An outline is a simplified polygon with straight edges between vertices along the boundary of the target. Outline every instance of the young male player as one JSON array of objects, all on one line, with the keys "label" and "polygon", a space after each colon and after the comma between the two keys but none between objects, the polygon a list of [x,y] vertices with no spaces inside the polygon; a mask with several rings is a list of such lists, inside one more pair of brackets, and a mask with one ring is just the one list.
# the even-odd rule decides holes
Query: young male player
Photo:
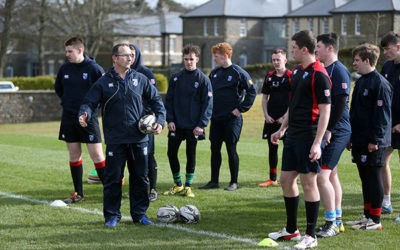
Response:
[{"label": "young male player", "polygon": [[357,164],[359,174],[362,184],[362,188],[364,204],[364,215],[357,220],[346,222],[355,229],[376,230],[383,229],[380,220],[383,195],[382,168],[385,164],[385,154],[386,150],[391,144],[391,87],[389,82],[381,75],[376,71],[375,66],[379,57],[380,51],[377,46],[369,44],[364,44],[355,48],[352,52],[354,60],[353,64],[357,72],[362,75],[356,82],[353,91],[350,112],[350,120],[352,129],[351,140],[352,154],[353,162]]},{"label": "young male player", "polygon": [[211,80],[214,98],[212,115],[210,129],[211,153],[211,181],[203,186],[199,187],[199,189],[219,188],[219,172],[222,160],[221,157],[221,151],[222,143],[225,142],[229,160],[229,164],[231,179],[229,186],[224,189],[228,191],[235,191],[238,187],[239,158],[236,150],[236,146],[240,136],[243,121],[241,113],[248,111],[251,107],[256,97],[256,89],[252,82],[249,74],[237,65],[233,64],[231,60],[232,54],[232,48],[228,43],[224,42],[216,45],[212,47],[212,51],[217,68],[213,69],[209,76]]},{"label": "young male player", "polygon": [[275,49],[272,55],[272,60],[275,70],[268,73],[268,74],[265,78],[264,84],[262,88],[263,97],[262,98],[262,104],[265,120],[263,132],[263,139],[267,139],[269,151],[268,157],[269,161],[269,179],[258,185],[259,187],[278,186],[277,177],[278,149],[278,145],[273,144],[270,140],[271,134],[275,133],[280,128],[289,104],[289,96],[292,71],[286,69],[285,65],[287,61],[285,52],[280,49]]},{"label": "young male player", "polygon": [[326,142],[327,146],[324,149],[321,157],[322,161],[321,171],[317,176],[317,181],[320,194],[325,210],[325,224],[321,227],[317,229],[317,237],[330,237],[335,235],[340,231],[344,232],[344,227],[342,223],[342,211],[341,207],[342,191],[338,175],[338,170],[337,165],[341,155],[350,139],[351,131],[348,104],[351,86],[351,79],[350,74],[346,67],[338,60],[339,43],[337,33],[330,33],[317,36],[317,42],[316,57],[323,63],[332,83],[331,104],[331,112],[326,134]]},{"label": "young male player", "polygon": [[83,101],[79,111],[79,121],[82,127],[87,127],[87,121],[91,121],[94,110],[101,104],[103,127],[106,147],[106,167],[104,173],[104,215],[106,227],[116,227],[122,216],[120,211],[122,194],[121,186],[123,173],[126,165],[129,171],[129,187],[130,211],[133,222],[148,225],[153,224],[146,215],[149,204],[147,175],[148,171],[148,162],[147,153],[148,137],[139,131],[138,123],[143,114],[144,105],[143,100],[147,102],[156,115],[156,122],[153,127],[153,133],[159,134],[165,121],[165,110],[160,96],[148,78],[142,74],[129,68],[133,62],[135,50],[128,44],[116,44],[112,50],[112,58],[114,65],[104,76],[100,78],[88,92]]},{"label": "young male player", "polygon": [[[158,199],[157,186],[157,163],[154,156],[155,151],[154,138],[154,134],[148,134],[149,141],[148,142],[148,166],[149,170],[148,174],[149,182],[149,190],[150,188],[149,199],[151,201],[155,201]],[[148,68],[142,64],[142,56],[138,46],[133,44],[130,44],[134,49],[135,58],[133,59],[134,61],[130,67],[140,73],[144,74],[150,81],[157,90],[157,86],[156,79],[152,71]],[[145,114],[153,114],[150,105],[144,101],[145,107]]]},{"label": "young male player", "polygon": [[97,109],[94,111],[93,118],[86,128],[82,128],[77,121],[79,107],[84,97],[90,88],[104,73],[102,67],[96,64],[95,60],[84,54],[84,45],[82,39],[74,37],[65,42],[65,50],[68,61],[63,64],[58,71],[55,83],[55,92],[61,99],[61,104],[63,108],[62,116],[59,134],[59,140],[65,140],[69,153],[69,164],[75,191],[70,197],[64,200],[65,203],[74,203],[82,201],[84,198],[82,182],[82,177],[83,171],[81,143],[86,143],[89,154],[94,163],[98,175],[101,181],[103,181],[103,174],[105,165],[105,161],[102,149],[101,136],[97,116]]},{"label": "young male player", "polygon": [[[382,174],[384,190],[384,196],[382,206],[382,214],[391,214],[393,211],[390,198],[392,179],[389,163],[393,152],[396,148],[400,156],[400,81],[400,38],[399,34],[393,32],[389,32],[381,39],[381,46],[384,50],[384,54],[387,60],[382,67],[381,73],[389,82],[391,84],[393,93],[392,98],[392,104],[391,108],[392,114],[392,124],[391,145],[386,150],[385,165],[382,169]],[[395,220],[400,223],[400,216]]]},{"label": "young male player", "polygon": [[[304,30],[298,32],[292,36],[292,52],[294,60],[300,63],[293,72],[291,87],[291,97],[288,110],[284,120],[279,130],[271,136],[271,141],[276,145],[287,129],[287,136],[284,142],[282,161],[281,181],[286,209],[287,223],[283,230],[269,234],[270,238],[276,240],[281,239],[300,240],[294,249],[304,249],[318,246],[315,234],[315,226],[317,221],[320,199],[317,184],[317,175],[320,171],[322,148],[324,144],[323,138],[329,121],[331,96],[331,82],[324,67],[315,59],[314,52],[316,44],[316,39],[311,31]],[[300,239],[300,233],[297,227],[297,212],[299,200],[299,191],[296,180],[299,174],[304,193],[307,222],[306,235]]]},{"label": "young male player", "polygon": [[[188,43],[182,50],[184,64],[185,68],[173,75],[170,80],[166,98],[167,121],[169,130],[168,139],[168,157],[174,182],[173,187],[163,195],[173,195],[183,192],[183,195],[193,198],[195,196],[191,188],[194,176],[196,157],[196,151],[197,141],[205,139],[205,135],[204,130],[211,118],[213,101],[212,90],[210,79],[197,68],[197,62],[199,61],[200,47]],[[178,156],[179,147],[183,140],[186,140],[186,158],[187,156],[185,185],[183,187]]]}]

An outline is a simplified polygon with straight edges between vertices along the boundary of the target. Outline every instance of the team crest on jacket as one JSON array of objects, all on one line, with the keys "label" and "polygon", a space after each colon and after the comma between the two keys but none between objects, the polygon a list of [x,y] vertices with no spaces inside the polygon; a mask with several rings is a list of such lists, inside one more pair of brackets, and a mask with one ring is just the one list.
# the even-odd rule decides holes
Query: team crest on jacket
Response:
[{"label": "team crest on jacket", "polygon": [[294,76],[297,72],[297,69],[295,69],[293,73]]},{"label": "team crest on jacket", "polygon": [[88,73],[83,73],[82,76],[82,77],[85,81],[88,77]]},{"label": "team crest on jacket", "polygon": [[367,96],[368,94],[368,89],[364,89],[364,91],[363,96]]},{"label": "team crest on jacket", "polygon": [[217,76],[217,74],[213,74],[215,75],[212,77],[216,78]]},{"label": "team crest on jacket", "polygon": [[342,83],[342,89],[347,89],[347,83]]},{"label": "team crest on jacket", "polygon": [[177,81],[179,79],[176,77],[172,80]]},{"label": "team crest on jacket", "polygon": [[137,79],[133,79],[133,85],[136,86],[138,85],[138,80]]},{"label": "team crest on jacket", "polygon": [[377,106],[381,107],[382,105],[383,107],[383,100],[377,100]]},{"label": "team crest on jacket", "polygon": [[113,88],[114,84],[113,86],[113,83],[108,83],[108,86],[109,88]]},{"label": "team crest on jacket", "polygon": [[228,77],[227,81],[231,81],[232,80],[232,76],[228,76]]},{"label": "team crest on jacket", "polygon": [[64,79],[69,79],[69,75],[64,75]]},{"label": "team crest on jacket", "polygon": [[155,79],[152,79],[150,80],[152,84],[155,84]]},{"label": "team crest on jacket", "polygon": [[308,72],[304,72],[303,77],[304,80],[308,75],[309,73]]},{"label": "team crest on jacket", "polygon": [[198,88],[199,87],[199,83],[197,82],[195,82],[194,85],[195,88]]}]

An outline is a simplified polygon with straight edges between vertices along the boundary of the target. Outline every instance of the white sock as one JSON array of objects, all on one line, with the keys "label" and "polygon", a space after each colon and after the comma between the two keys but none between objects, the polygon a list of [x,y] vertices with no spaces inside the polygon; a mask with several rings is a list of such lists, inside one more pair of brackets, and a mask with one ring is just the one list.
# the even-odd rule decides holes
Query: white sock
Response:
[{"label": "white sock", "polygon": [[382,201],[382,206],[387,207],[391,205],[390,196],[391,195],[384,195],[383,202]]}]

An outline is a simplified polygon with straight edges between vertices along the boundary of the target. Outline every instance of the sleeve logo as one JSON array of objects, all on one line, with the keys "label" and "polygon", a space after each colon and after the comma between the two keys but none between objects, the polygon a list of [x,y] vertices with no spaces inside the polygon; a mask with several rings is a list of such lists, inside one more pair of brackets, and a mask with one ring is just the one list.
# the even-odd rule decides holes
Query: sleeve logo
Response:
[{"label": "sleeve logo", "polygon": [[347,89],[347,85],[348,87],[347,83],[342,83],[342,89]]},{"label": "sleeve logo", "polygon": [[328,97],[329,95],[330,97],[330,90],[329,89],[325,89],[324,91],[324,95]]},{"label": "sleeve logo", "polygon": [[377,100],[377,106],[381,107],[382,105],[383,107],[383,100]]}]

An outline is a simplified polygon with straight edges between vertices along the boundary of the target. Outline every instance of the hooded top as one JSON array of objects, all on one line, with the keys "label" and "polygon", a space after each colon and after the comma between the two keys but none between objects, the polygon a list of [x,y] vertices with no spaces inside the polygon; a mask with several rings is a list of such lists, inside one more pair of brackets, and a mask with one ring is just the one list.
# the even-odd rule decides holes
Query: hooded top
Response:
[{"label": "hooded top", "polygon": [[[131,69],[133,69],[140,73],[144,74],[150,81],[153,86],[157,89],[157,86],[156,79],[153,73],[150,69],[145,66],[142,65],[142,56],[140,50],[137,45],[133,44],[129,44],[129,45],[134,47],[136,52],[135,60],[133,64],[131,65]],[[145,114],[153,114],[149,105],[145,102],[144,104],[145,108]]]},{"label": "hooded top", "polygon": [[68,61],[61,65],[58,71],[54,86],[56,94],[61,98],[61,104],[63,108],[63,115],[75,116],[78,114],[79,108],[86,94],[90,88],[104,73],[103,68],[97,64],[95,60],[84,54],[84,60],[80,63],[71,63]]}]

